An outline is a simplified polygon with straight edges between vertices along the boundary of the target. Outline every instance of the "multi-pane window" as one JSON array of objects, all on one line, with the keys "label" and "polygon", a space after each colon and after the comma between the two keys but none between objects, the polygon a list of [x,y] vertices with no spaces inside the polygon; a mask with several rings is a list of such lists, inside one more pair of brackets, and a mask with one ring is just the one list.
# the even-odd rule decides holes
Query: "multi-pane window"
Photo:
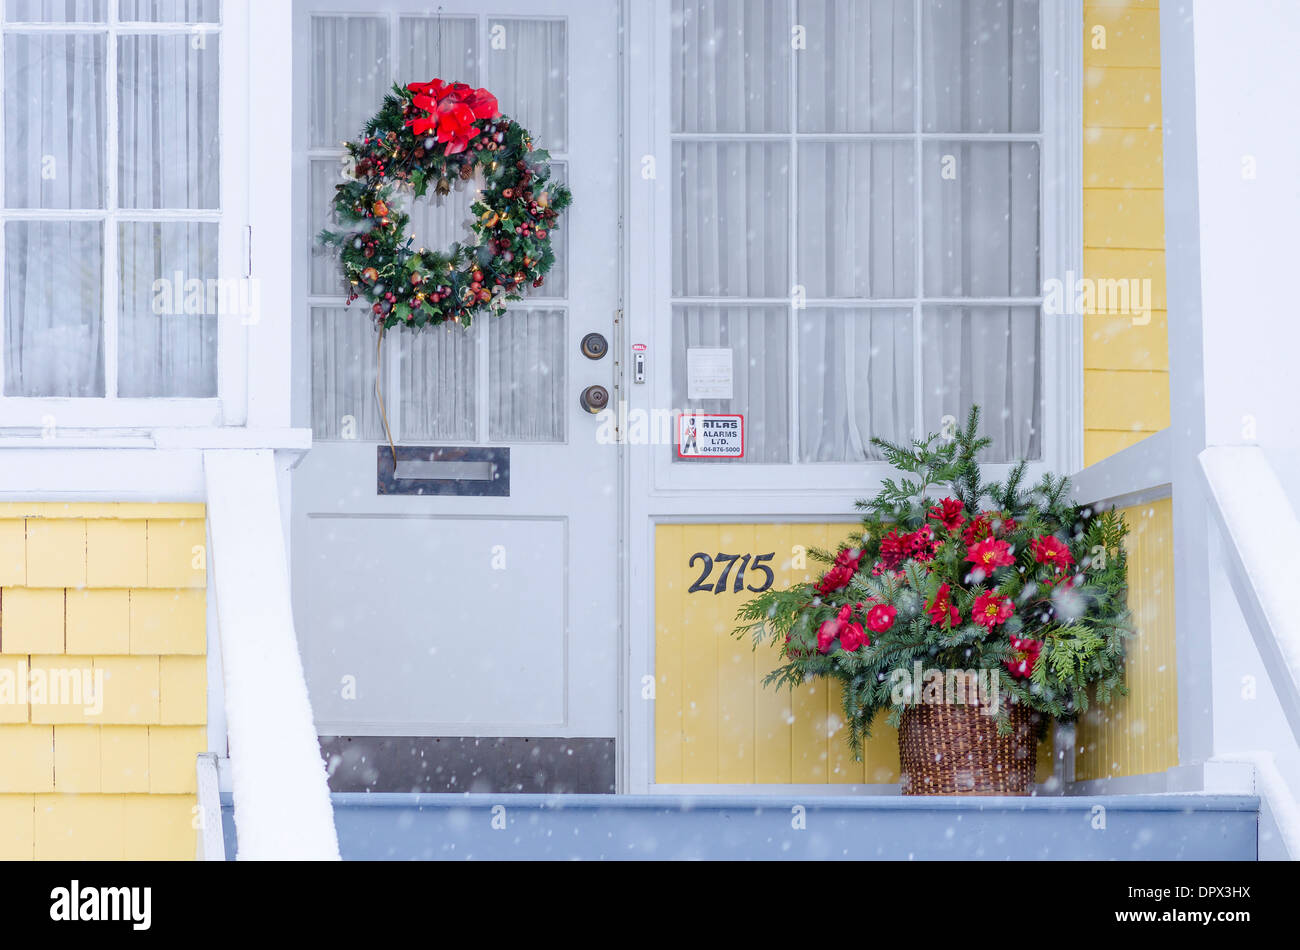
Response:
[{"label": "multi-pane window", "polygon": [[219,281],[220,179],[220,0],[4,0],[2,9],[3,131],[0,159],[3,170],[0,307],[4,345],[2,394],[12,397],[217,397],[219,312],[230,304]]},{"label": "multi-pane window", "polygon": [[[354,139],[393,85],[440,78],[492,89],[503,112],[526,126],[553,156],[552,176],[562,182],[568,175],[568,32],[564,19],[495,16],[407,15],[395,13],[363,15],[312,14],[306,149],[310,162],[310,205],[314,218],[312,235],[329,226],[334,189],[341,180],[342,141]],[[382,361],[384,408],[395,439],[408,441],[487,442],[564,442],[572,403],[565,385],[569,319],[567,231],[561,227],[554,236],[557,260],[545,283],[501,317],[480,317],[469,330],[455,324],[386,334]],[[312,383],[311,416],[315,439],[382,441],[384,432],[375,383],[380,367],[377,330],[366,307],[344,307],[346,296],[335,253],[319,245],[312,250],[308,291]],[[469,212],[481,179],[457,186],[447,197],[401,198],[412,219],[411,230],[417,244],[436,248],[476,240],[469,228]]]},{"label": "multi-pane window", "polygon": [[[673,0],[671,52],[673,219],[672,270],[673,406],[688,412],[744,414],[747,463],[844,462],[877,459],[872,436],[898,440],[943,429],[946,416],[962,419],[972,402],[983,407],[986,432],[995,438],[989,460],[1042,455],[1041,187],[1042,155],[1039,0]],[[691,350],[707,351],[699,363],[730,377],[731,398],[692,398]]]}]

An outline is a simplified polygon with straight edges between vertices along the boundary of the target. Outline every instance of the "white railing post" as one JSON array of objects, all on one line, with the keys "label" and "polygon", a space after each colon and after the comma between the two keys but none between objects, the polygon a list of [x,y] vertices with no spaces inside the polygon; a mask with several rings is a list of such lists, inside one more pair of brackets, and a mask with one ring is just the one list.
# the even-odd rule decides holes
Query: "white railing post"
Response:
[{"label": "white railing post", "polygon": [[217,757],[215,753],[200,753],[196,759],[198,812],[200,822],[197,853],[198,860],[209,861],[226,861],[221,811]]},{"label": "white railing post", "polygon": [[220,638],[239,859],[339,859],[339,851],[328,788],[292,618],[289,577],[273,454],[270,450],[208,450],[204,454],[213,577]]}]

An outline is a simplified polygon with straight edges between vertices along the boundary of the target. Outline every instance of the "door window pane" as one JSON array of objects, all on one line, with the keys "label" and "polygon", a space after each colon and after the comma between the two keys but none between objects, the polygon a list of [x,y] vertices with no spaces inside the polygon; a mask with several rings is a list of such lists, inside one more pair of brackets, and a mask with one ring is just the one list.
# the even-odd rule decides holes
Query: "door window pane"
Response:
[{"label": "door window pane", "polygon": [[105,392],[102,331],[103,227],[101,222],[35,221],[10,221],[5,226],[5,394],[11,396],[46,397],[74,397],[103,396]]},{"label": "door window pane", "polygon": [[383,17],[313,17],[311,23],[312,37],[311,92],[307,105],[310,111],[310,142],[313,147],[339,148],[342,142],[356,139],[391,87],[388,57],[388,23]]},{"label": "door window pane", "polygon": [[489,17],[488,87],[497,97],[501,111],[530,131],[538,144],[551,152],[562,153],[568,150],[568,59],[567,26],[563,20],[516,19]]},{"label": "door window pane", "polygon": [[468,329],[452,324],[429,328],[419,333],[401,333],[401,437],[406,440],[432,440],[473,441],[476,435],[478,338],[481,324],[477,323]]},{"label": "door window pane", "polygon": [[440,77],[448,82],[462,82],[475,87],[479,86],[477,21],[473,18],[437,17],[402,17],[399,22],[399,58],[401,83],[424,82]]},{"label": "door window pane", "polygon": [[338,308],[314,308],[311,313],[312,425],[314,438],[321,440],[355,439],[365,441],[377,441],[385,439],[376,392],[378,330],[365,312]]},{"label": "door window pane", "polygon": [[564,442],[565,423],[570,407],[566,385],[567,315],[564,310],[512,309],[500,318],[487,318],[478,325],[488,327],[489,349],[489,440],[495,442]]},{"label": "door window pane", "polygon": [[52,23],[103,22],[105,18],[105,0],[5,0],[5,19],[11,23]]}]

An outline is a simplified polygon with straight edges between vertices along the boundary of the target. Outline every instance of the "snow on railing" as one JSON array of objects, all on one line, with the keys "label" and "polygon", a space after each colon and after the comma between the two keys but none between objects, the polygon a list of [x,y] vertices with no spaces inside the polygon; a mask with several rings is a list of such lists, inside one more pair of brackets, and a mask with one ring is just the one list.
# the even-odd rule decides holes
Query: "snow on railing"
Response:
[{"label": "snow on railing", "polygon": [[1295,612],[1293,603],[1296,580],[1300,575],[1300,550],[1294,543],[1300,535],[1300,525],[1289,498],[1261,449],[1249,446],[1206,448],[1199,456],[1213,514],[1225,543],[1228,577],[1243,616],[1255,642],[1290,728],[1300,743],[1300,615]]},{"label": "snow on railing", "polygon": [[269,450],[217,450],[204,453],[213,572],[224,681],[224,695],[239,859],[338,860],[339,852],[325,769],[320,752],[292,618],[288,569],[273,457]]}]

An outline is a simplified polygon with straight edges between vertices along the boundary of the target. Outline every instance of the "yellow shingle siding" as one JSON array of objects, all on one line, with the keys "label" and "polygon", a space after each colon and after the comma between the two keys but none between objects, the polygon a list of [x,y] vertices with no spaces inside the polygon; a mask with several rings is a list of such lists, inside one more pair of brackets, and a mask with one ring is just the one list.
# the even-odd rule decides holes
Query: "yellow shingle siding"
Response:
[{"label": "yellow shingle siding", "polygon": [[1084,424],[1085,462],[1090,465],[1169,425],[1168,328],[1166,300],[1159,10],[1157,0],[1084,0],[1083,186],[1084,224],[1084,278],[1094,280],[1150,281],[1150,315],[1091,312],[1084,317]]},{"label": "yellow shingle siding", "polygon": [[0,859],[192,859],[195,852],[195,757],[206,749],[206,551],[204,507],[190,504],[28,504],[0,502]]},{"label": "yellow shingle siding", "polygon": [[1089,780],[1163,772],[1178,764],[1178,690],[1173,592],[1173,516],[1170,498],[1121,510],[1130,530],[1125,546],[1128,553],[1129,604],[1137,634],[1127,647],[1126,681],[1128,695],[1115,697],[1110,705],[1093,707],[1078,725],[1076,747],[1076,780]]},{"label": "yellow shingle siding", "polygon": [[[846,742],[839,685],[822,679],[793,690],[764,687],[762,678],[779,664],[776,649],[767,643],[755,650],[749,640],[732,637],[737,607],[753,594],[735,591],[730,578],[722,594],[688,592],[701,570],[690,558],[696,552],[774,553],[770,566],[778,589],[815,576],[820,565],[806,558],[807,546],[833,550],[853,532],[853,524],[702,524],[657,526],[655,534],[656,585],[655,782],[662,784],[885,784],[899,781],[897,732],[879,719],[860,763],[853,760]],[[762,583],[762,573],[750,571],[746,586]],[[720,579],[720,566],[710,574],[710,585]]]}]

